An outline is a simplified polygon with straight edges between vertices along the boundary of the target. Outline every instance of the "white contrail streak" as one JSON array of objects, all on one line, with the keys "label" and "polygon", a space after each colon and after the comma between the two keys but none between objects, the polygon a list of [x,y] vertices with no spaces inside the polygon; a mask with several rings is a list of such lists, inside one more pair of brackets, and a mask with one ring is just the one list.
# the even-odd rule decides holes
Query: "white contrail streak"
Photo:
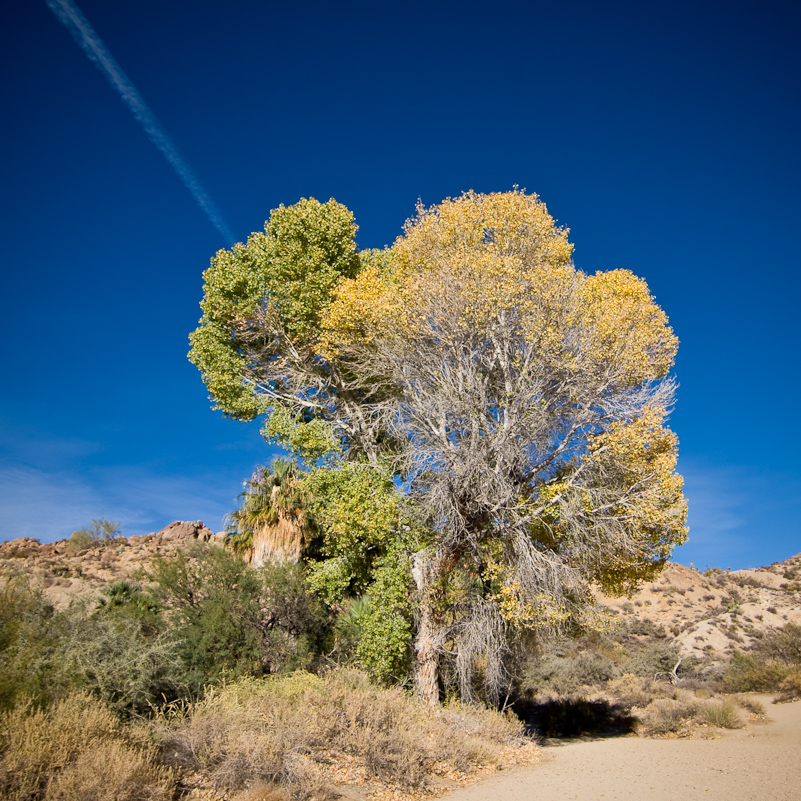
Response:
[{"label": "white contrail streak", "polygon": [[235,238],[212,200],[201,186],[194,174],[133,84],[120,67],[88,21],[71,0],[46,0],[48,6],[58,19],[65,26],[88,57],[103,73],[144,129],[149,139],[163,154],[211,222],[217,229],[229,246],[234,244]]}]

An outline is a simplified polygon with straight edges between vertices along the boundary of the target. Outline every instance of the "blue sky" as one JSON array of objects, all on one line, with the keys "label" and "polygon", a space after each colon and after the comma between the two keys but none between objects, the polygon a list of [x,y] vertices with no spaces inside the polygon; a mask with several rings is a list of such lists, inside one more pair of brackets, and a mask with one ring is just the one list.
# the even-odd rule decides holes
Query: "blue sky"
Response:
[{"label": "blue sky", "polygon": [[198,322],[203,268],[225,241],[220,224],[240,239],[261,228],[271,209],[310,196],[343,202],[356,214],[362,248],[392,243],[419,198],[429,205],[467,190],[502,191],[517,185],[538,193],[561,224],[570,227],[577,266],[585,272],[624,267],[645,278],[682,341],[675,371],[681,386],[672,424],[681,439],[680,464],[689,501],[691,540],[674,554],[678,562],[738,568],[772,562],[801,551],[801,497],[798,328],[801,132],[799,18],[789,3],[495,2],[273,4],[248,0],[78,1],[78,5],[219,215],[216,226],[132,111],[43,0],[15,1],[0,10],[2,124],[2,291],[0,295],[0,539],[28,536],[54,541],[100,516],[120,520],[126,535],[157,530],[175,519],[200,519],[217,531],[254,466],[271,458],[256,425],[234,424],[212,411],[198,373],[186,360],[188,334]]}]

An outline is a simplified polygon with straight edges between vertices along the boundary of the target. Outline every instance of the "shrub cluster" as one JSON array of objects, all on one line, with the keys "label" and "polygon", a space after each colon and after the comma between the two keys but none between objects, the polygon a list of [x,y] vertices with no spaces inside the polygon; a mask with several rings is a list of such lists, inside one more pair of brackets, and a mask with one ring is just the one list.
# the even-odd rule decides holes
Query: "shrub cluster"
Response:
[{"label": "shrub cluster", "polygon": [[724,686],[731,692],[763,691],[780,693],[777,700],[786,701],[801,697],[801,626],[788,622],[783,628],[772,629],[759,640],[750,651],[735,653],[723,677]]},{"label": "shrub cluster", "polygon": [[98,700],[86,693],[74,693],[56,702],[46,709],[37,709],[27,702],[0,716],[0,796],[8,801],[165,801],[171,798],[174,785],[173,771],[157,762],[158,748],[146,730],[123,726],[114,714]]},{"label": "shrub cluster", "polygon": [[214,789],[229,792],[260,785],[278,785],[297,798],[321,797],[332,763],[366,781],[377,779],[388,785],[406,789],[425,788],[439,762],[466,773],[479,766],[500,761],[503,746],[522,741],[521,724],[513,717],[453,702],[438,715],[432,715],[399,688],[380,688],[370,683],[364,673],[339,668],[319,676],[303,672],[261,680],[243,679],[215,688],[204,699],[171,715],[165,714],[160,724],[165,753],[171,765],[207,776]]},{"label": "shrub cluster", "polygon": [[[780,690],[780,698],[801,697],[801,627],[791,624],[767,634],[753,652],[735,654],[722,678],[696,659],[679,659],[680,654],[664,630],[634,620],[623,624],[609,634],[595,633],[561,640],[529,660],[522,678],[521,693],[534,727],[550,726],[550,736],[562,736],[580,726],[587,732],[586,721],[574,719],[577,715],[586,715],[586,704],[602,705],[604,714],[597,716],[596,728],[620,729],[628,713],[636,722],[636,731],[645,736],[661,736],[687,732],[699,725],[739,729],[743,724],[743,709],[757,713],[765,712],[744,698],[716,696],[719,691],[736,693],[753,690]],[[552,723],[558,716],[558,727]]]},{"label": "shrub cluster", "polygon": [[[400,788],[425,788],[436,771],[463,771],[508,759],[510,749],[520,751],[521,724],[515,718],[454,703],[434,717],[402,690],[371,685],[366,673],[344,669],[322,671],[333,638],[343,661],[356,654],[370,601],[351,603],[349,616],[330,616],[309,590],[301,564],[250,568],[238,555],[201,542],[191,548],[155,559],[141,581],[117,581],[103,588],[98,601],[76,602],[62,612],[54,609],[24,575],[0,576],[0,797],[21,801],[157,801],[170,798],[193,776],[196,785],[220,797],[327,798],[330,781],[377,782]],[[345,767],[345,777],[331,774],[333,764]]]},{"label": "shrub cluster", "polygon": [[0,709],[10,709],[23,698],[43,706],[78,690],[87,690],[119,712],[140,715],[169,702],[194,699],[223,676],[261,675],[311,666],[320,652],[323,621],[319,607],[307,590],[300,565],[272,566],[253,570],[239,557],[214,546],[198,544],[193,550],[155,559],[148,588],[122,580],[103,588],[99,604],[75,603],[61,613],[53,609],[23,575],[5,576],[0,582]]}]

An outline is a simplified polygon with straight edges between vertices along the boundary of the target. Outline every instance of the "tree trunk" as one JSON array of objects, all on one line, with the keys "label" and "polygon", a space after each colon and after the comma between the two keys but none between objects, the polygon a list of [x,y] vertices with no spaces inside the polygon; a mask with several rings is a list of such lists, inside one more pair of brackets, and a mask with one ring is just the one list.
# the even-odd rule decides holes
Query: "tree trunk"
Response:
[{"label": "tree trunk", "polygon": [[297,517],[280,512],[278,523],[271,525],[254,526],[251,564],[255,567],[260,567],[269,562],[276,564],[298,563],[305,541],[304,530]]},{"label": "tree trunk", "polygon": [[415,643],[417,670],[415,682],[417,694],[428,706],[434,708],[439,706],[439,688],[438,684],[439,670],[438,627],[434,612],[430,590],[421,600],[421,612],[418,630]]},{"label": "tree trunk", "polygon": [[415,642],[416,667],[415,688],[418,695],[430,708],[439,707],[439,651],[442,636],[441,623],[437,612],[436,595],[434,588],[435,571],[431,555],[423,552],[414,555],[412,574],[419,592],[420,614]]}]

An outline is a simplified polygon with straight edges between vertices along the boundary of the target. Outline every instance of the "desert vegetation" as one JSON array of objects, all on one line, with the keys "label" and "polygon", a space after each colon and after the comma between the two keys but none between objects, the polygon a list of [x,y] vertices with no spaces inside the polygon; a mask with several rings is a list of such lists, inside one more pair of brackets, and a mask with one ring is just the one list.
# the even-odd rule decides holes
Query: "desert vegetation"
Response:
[{"label": "desert vegetation", "polygon": [[[192,794],[208,798],[324,798],[348,782],[408,795],[436,792],[502,766],[536,760],[536,739],[590,733],[632,733],[653,737],[714,736],[719,730],[744,726],[765,712],[746,694],[750,691],[772,692],[779,701],[800,696],[801,626],[782,618],[794,609],[795,590],[781,587],[762,599],[785,625],[755,627],[747,647],[732,639],[724,651],[687,651],[681,630],[690,631],[696,613],[709,622],[722,615],[720,599],[740,587],[745,602],[760,590],[741,576],[695,574],[700,585],[680,594],[685,568],[670,566],[665,575],[601,615],[605,626],[555,637],[518,641],[508,667],[515,679],[497,707],[458,699],[458,681],[443,675],[445,699],[438,713],[427,711],[413,696],[411,642],[385,672],[376,653],[382,635],[369,594],[339,595],[314,572],[322,566],[291,562],[253,567],[241,552],[189,537],[169,549],[159,544],[146,560],[98,585],[93,595],[76,594],[72,603],[55,609],[47,593],[58,588],[20,559],[3,560],[0,600],[0,794],[11,799],[157,799]],[[670,597],[709,596],[705,614],[694,607],[675,635]],[[76,574],[76,558],[65,541],[61,558],[47,557],[48,577]],[[665,605],[635,606],[638,598],[659,596]],[[101,543],[95,549],[133,547]],[[366,563],[363,576],[380,568]],[[16,553],[12,542],[2,552]]]},{"label": "desert vegetation", "polygon": [[119,578],[103,586],[92,601],[79,598],[62,610],[55,609],[25,573],[5,568],[0,583],[0,796],[21,801],[40,799],[165,799],[192,792],[211,799],[251,793],[303,799],[334,797],[334,785],[353,783],[422,792],[457,783],[478,772],[535,758],[536,751],[515,716],[451,701],[438,716],[426,712],[406,689],[374,683],[355,666],[360,624],[353,604],[339,621],[307,585],[303,565],[292,563],[253,567],[238,554],[212,544],[192,541],[166,555],[157,553],[134,577]]},{"label": "desert vegetation", "polygon": [[[398,793],[431,792],[492,767],[535,758],[529,734],[565,735],[589,726],[656,735],[681,734],[692,725],[720,728],[741,725],[744,706],[720,690],[775,686],[790,695],[799,687],[797,629],[780,617],[775,589],[713,571],[703,579],[663,570],[672,548],[686,538],[686,505],[676,468],[677,438],[666,425],[676,386],[670,373],[678,342],[644,282],[624,269],[587,276],[574,266],[567,230],[558,227],[539,197],[517,190],[485,196],[470,192],[430,208],[420,207],[391,249],[358,252],[353,215],[341,204],[310,199],[274,210],[262,233],[217,254],[204,274],[203,314],[189,352],[218,408],[236,420],[262,419],[264,436],[288,455],[254,471],[223,536],[179,521],[150,537],[122,538],[116,523],[99,519],[52,547],[25,540],[4,547],[0,607],[0,780],[6,797],[17,799],[220,797],[324,799],[341,783],[373,784]],[[709,641],[712,628],[728,652]]]}]

